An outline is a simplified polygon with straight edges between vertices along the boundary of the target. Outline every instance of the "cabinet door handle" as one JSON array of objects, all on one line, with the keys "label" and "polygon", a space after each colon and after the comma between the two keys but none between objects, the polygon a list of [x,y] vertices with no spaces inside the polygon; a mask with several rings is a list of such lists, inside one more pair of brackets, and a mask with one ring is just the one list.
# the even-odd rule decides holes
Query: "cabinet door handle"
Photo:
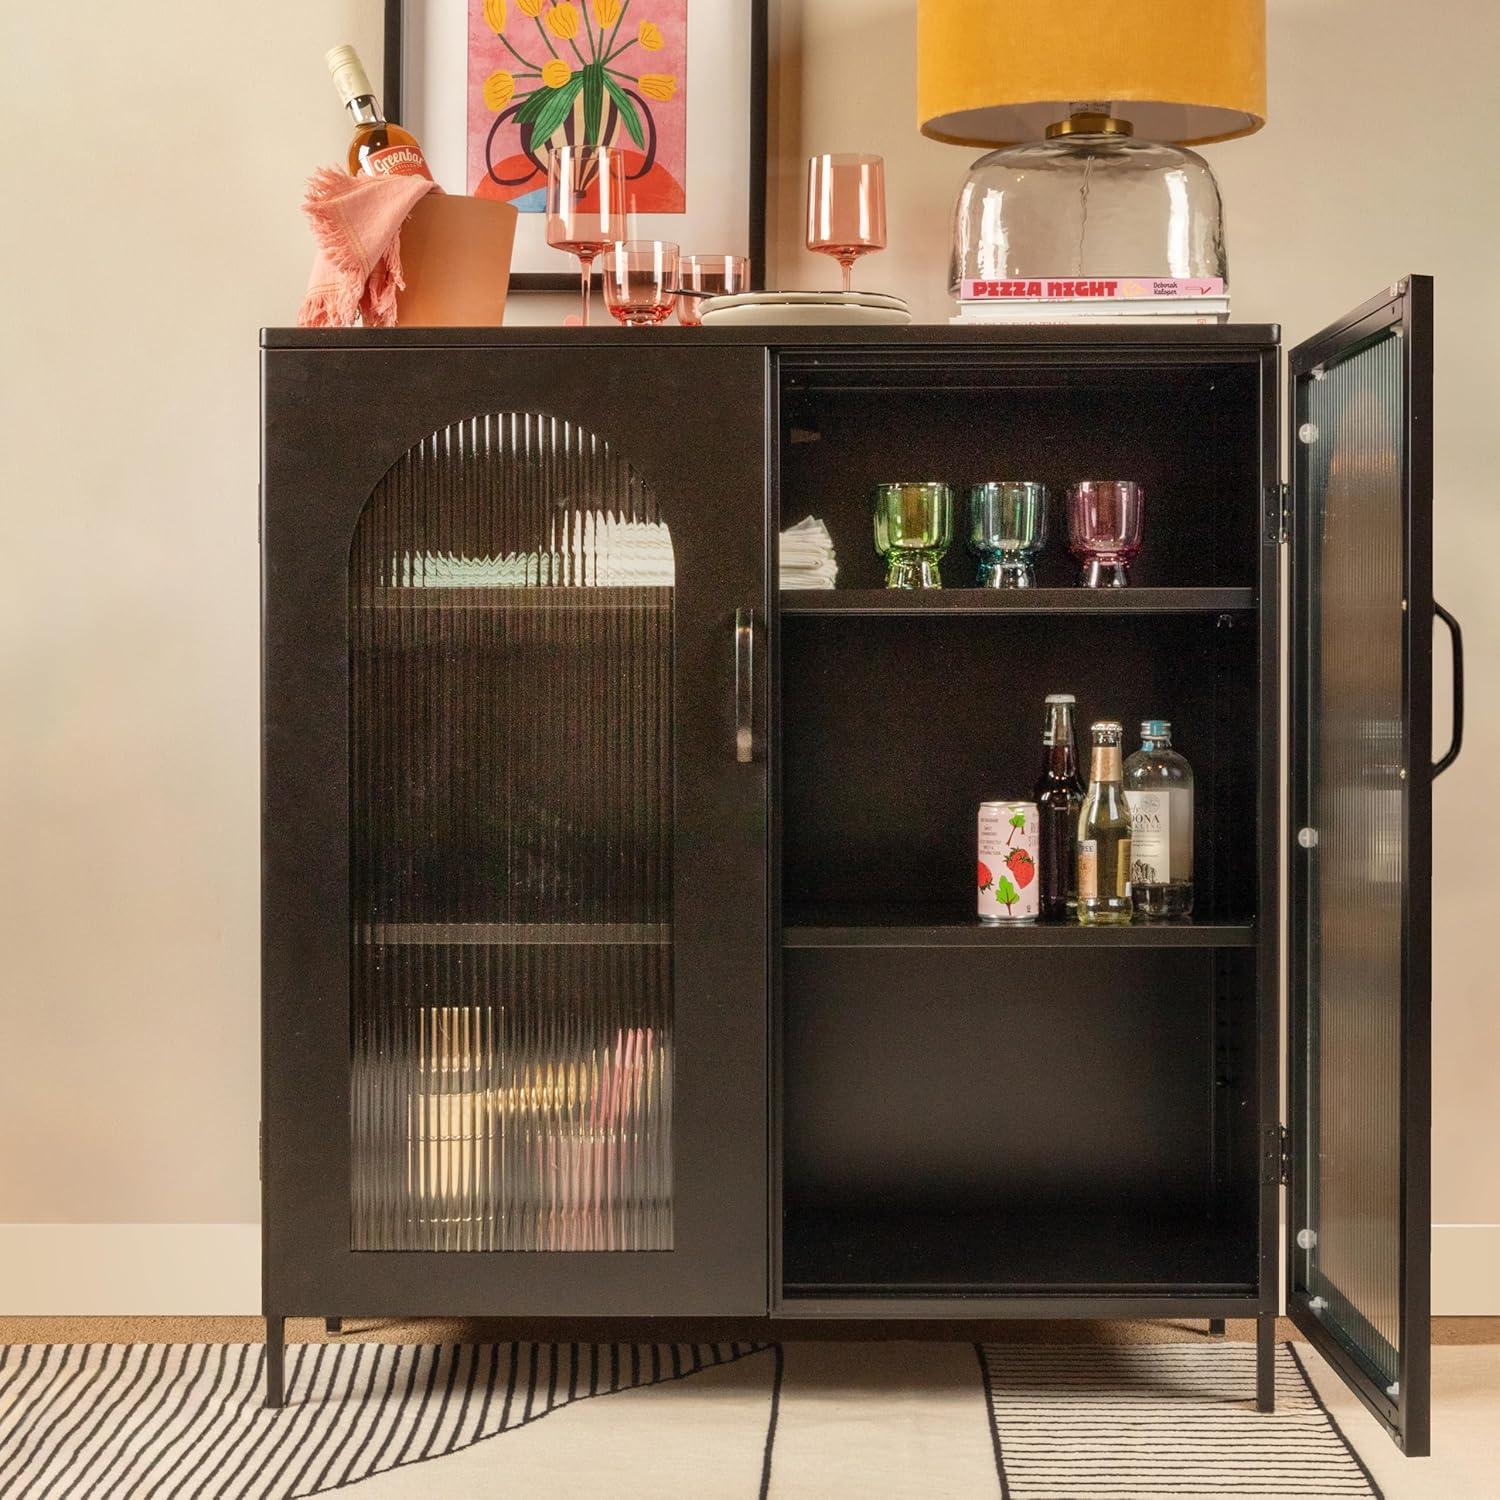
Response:
[{"label": "cabinet door handle", "polygon": [[754,652],[755,618],[753,609],[738,608],[735,617],[735,758],[738,763],[747,764],[754,760]]},{"label": "cabinet door handle", "polygon": [[1451,634],[1452,656],[1452,728],[1451,743],[1447,752],[1433,767],[1434,778],[1449,768],[1457,758],[1462,747],[1464,711],[1464,680],[1462,634],[1459,624],[1455,617],[1441,605],[1434,601],[1435,614],[1448,628]]}]

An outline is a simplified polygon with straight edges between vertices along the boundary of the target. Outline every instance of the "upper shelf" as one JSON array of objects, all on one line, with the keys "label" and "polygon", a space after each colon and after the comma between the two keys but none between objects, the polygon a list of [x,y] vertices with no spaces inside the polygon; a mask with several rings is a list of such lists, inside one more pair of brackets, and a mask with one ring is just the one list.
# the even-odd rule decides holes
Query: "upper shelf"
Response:
[{"label": "upper shelf", "polygon": [[372,587],[365,590],[362,601],[366,608],[377,610],[401,609],[410,611],[434,609],[508,610],[518,612],[559,612],[596,611],[665,612],[672,608],[673,592],[671,586],[572,586],[528,587],[430,586],[414,587]]},{"label": "upper shelf", "polygon": [[782,616],[823,615],[852,616],[885,615],[912,616],[1053,613],[1216,613],[1253,610],[1256,591],[1249,588],[1156,588],[1090,589],[1075,588],[994,589],[962,588],[919,591],[872,589],[781,590],[780,609]]}]

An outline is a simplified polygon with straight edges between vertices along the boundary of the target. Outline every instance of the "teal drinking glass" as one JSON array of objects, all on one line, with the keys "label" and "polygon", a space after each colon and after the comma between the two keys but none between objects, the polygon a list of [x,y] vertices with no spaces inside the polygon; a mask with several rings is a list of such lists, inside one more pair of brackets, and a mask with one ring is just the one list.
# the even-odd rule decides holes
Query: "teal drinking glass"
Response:
[{"label": "teal drinking glass", "polygon": [[977,582],[980,587],[1027,588],[1036,586],[1034,562],[1046,543],[1048,492],[1045,485],[1034,481],[996,481],[973,486],[969,492],[969,549],[979,560]]},{"label": "teal drinking glass", "polygon": [[953,490],[948,484],[935,482],[877,484],[874,494],[874,526],[876,551],[887,560],[887,589],[941,588],[940,564],[953,538]]}]

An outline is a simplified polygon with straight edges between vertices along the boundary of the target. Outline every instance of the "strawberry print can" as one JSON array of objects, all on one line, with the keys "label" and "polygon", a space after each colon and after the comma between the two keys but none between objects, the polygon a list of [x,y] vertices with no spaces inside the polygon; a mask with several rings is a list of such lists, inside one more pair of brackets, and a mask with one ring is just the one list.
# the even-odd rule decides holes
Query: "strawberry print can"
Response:
[{"label": "strawberry print can", "polygon": [[978,816],[978,913],[982,922],[1035,922],[1039,914],[1038,868],[1039,846],[1039,817],[1037,804],[1029,802],[992,801],[981,804]]}]

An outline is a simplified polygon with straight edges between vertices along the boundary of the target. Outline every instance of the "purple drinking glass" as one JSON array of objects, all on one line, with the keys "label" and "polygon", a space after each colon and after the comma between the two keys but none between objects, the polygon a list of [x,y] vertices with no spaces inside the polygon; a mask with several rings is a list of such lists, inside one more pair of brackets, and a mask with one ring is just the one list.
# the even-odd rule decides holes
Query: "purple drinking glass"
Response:
[{"label": "purple drinking glass", "polygon": [[1127,568],[1140,551],[1145,493],[1140,483],[1121,480],[1085,480],[1068,487],[1069,550],[1085,565],[1081,586],[1092,588],[1127,586]]}]

